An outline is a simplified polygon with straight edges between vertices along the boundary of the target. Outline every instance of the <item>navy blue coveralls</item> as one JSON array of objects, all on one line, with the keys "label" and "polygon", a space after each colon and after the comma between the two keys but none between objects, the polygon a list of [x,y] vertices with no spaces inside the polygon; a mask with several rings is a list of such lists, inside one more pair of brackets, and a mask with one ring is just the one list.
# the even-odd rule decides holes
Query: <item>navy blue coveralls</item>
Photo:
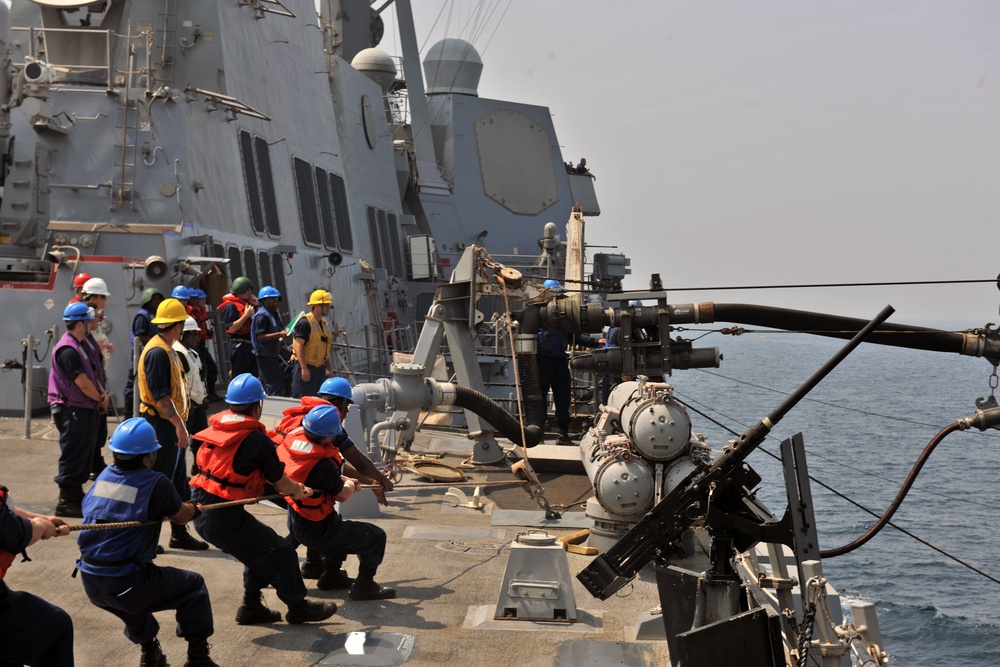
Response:
[{"label": "navy blue coveralls", "polygon": [[[555,408],[556,422],[561,433],[567,434],[570,421],[571,377],[568,366],[567,347],[571,335],[561,332],[542,329],[537,332],[537,361],[541,393],[546,401],[551,387]],[[599,340],[589,336],[577,335],[572,338],[574,344],[590,348],[595,348],[601,345]]]},{"label": "navy blue coveralls", "polygon": [[270,396],[285,396],[285,382],[284,363],[281,357],[281,341],[277,339],[266,342],[260,342],[258,337],[283,330],[278,314],[269,310],[262,305],[253,315],[251,327],[251,337],[259,371],[258,377],[266,394]]}]

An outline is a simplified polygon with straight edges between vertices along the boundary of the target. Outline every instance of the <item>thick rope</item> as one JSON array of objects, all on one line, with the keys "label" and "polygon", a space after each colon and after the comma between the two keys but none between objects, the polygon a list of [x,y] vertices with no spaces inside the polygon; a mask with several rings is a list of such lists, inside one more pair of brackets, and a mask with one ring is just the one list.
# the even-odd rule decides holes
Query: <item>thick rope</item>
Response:
[{"label": "thick rope", "polygon": [[[86,524],[69,526],[69,531],[92,530],[103,530],[118,529],[142,527],[161,524],[164,519],[144,522],[138,521],[119,522],[96,524]],[[283,497],[282,493],[264,496],[251,498],[240,500],[228,501],[201,506],[201,512],[237,506],[255,504],[261,501],[278,499]]]}]

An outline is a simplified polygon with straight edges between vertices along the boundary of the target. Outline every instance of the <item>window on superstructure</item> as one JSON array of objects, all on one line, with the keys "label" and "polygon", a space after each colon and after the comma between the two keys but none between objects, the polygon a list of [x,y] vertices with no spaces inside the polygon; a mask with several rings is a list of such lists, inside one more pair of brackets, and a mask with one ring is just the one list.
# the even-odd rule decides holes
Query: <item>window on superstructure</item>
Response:
[{"label": "window on superstructure", "polygon": [[250,219],[253,231],[260,236],[265,230],[262,197],[255,162],[253,143],[253,139],[248,131],[241,130],[239,138],[241,157],[249,207]]},{"label": "window on superstructure", "polygon": [[298,158],[293,158],[294,171],[303,237],[304,242],[308,245],[318,246],[322,245],[322,238],[317,209],[315,188],[313,177],[313,170],[310,164]]},{"label": "window on superstructure", "polygon": [[353,240],[344,179],[336,174],[330,172],[329,177],[334,207],[334,211],[338,235],[339,248],[349,252],[353,251]]},{"label": "window on superstructure", "polygon": [[279,303],[279,311],[285,323],[289,322],[290,314],[289,306],[291,299],[287,292],[284,269],[284,256],[276,253],[271,255],[273,278],[274,282],[273,286],[285,297]]},{"label": "window on superstructure", "polygon": [[375,266],[381,268],[383,267],[381,248],[379,240],[377,217],[376,208],[368,206],[366,210],[367,219],[370,239],[372,244],[372,261]]},{"label": "window on superstructure", "polygon": [[336,234],[331,193],[327,172],[319,167],[315,167],[315,173],[320,216],[325,244],[328,249],[337,249]]},{"label": "window on superstructure", "polygon": [[263,137],[255,137],[255,152],[263,203],[264,221],[269,235],[276,238],[281,237],[281,232],[269,151],[269,146]]},{"label": "window on superstructure", "polygon": [[208,252],[209,256],[213,257],[222,258],[227,257],[223,245],[220,243],[212,243]]},{"label": "window on superstructure", "polygon": [[269,285],[273,286],[271,266],[267,253],[261,250],[258,254],[258,265],[261,276],[261,285]]},{"label": "window on superstructure", "polygon": [[394,276],[404,276],[403,259],[400,244],[397,222],[397,216],[392,213],[387,213],[387,221],[386,225],[388,233],[388,240],[391,250]]},{"label": "window on superstructure", "polygon": [[238,247],[234,246],[229,246],[227,250],[230,261],[229,264],[229,273],[230,283],[234,279],[243,275],[241,253]]},{"label": "window on superstructure", "polygon": [[249,278],[256,288],[259,290],[262,285],[259,281],[256,258],[253,249],[245,249],[243,252],[244,275]]}]

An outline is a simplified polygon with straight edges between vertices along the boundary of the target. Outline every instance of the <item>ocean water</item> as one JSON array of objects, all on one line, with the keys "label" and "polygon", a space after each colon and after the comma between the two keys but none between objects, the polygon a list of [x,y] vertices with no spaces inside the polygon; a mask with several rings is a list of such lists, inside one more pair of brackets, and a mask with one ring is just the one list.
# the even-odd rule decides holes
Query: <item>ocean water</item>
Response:
[{"label": "ocean water", "polygon": [[[975,412],[977,398],[989,396],[992,365],[982,359],[865,344],[850,355],[775,426],[762,448],[776,455],[780,440],[802,431],[811,475],[880,515],[888,507],[926,444],[944,427]],[[846,601],[862,599],[876,604],[885,646],[895,666],[995,667],[1000,664],[1000,586],[888,525],[857,551],[824,561],[824,572]],[[1000,561],[997,557],[1000,478],[1000,430],[953,432],[936,448],[892,522],[931,544],[1000,580]],[[694,345],[718,347],[725,357],[719,369],[676,371],[671,379],[680,399],[739,433],[771,412],[846,342],[786,332],[756,332],[737,337],[708,334]],[[852,541],[874,524],[875,518],[814,483],[813,492],[821,549],[831,549]],[[747,461],[764,477],[758,495],[777,514],[786,506],[779,462],[762,452],[754,452]],[[693,430],[706,434],[715,449],[734,436],[692,411]],[[701,333],[686,332],[693,339]]]}]

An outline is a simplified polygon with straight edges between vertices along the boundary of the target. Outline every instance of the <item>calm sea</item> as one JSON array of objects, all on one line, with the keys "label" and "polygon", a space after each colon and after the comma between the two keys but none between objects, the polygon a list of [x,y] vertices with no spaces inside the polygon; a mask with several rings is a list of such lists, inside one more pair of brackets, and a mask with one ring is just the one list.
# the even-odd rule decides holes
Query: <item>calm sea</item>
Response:
[{"label": "calm sea", "polygon": [[[989,377],[993,367],[986,360],[865,344],[850,355],[775,427],[763,447],[776,455],[779,440],[802,431],[811,475],[879,514],[889,505],[925,445],[944,427],[975,412],[975,398],[990,396]],[[873,602],[878,610],[885,646],[896,666],[994,667],[1000,663],[1000,586],[889,526],[855,552],[824,561],[824,572],[846,600],[861,599]],[[892,523],[1000,580],[997,527],[1000,457],[1000,431],[986,432],[970,431],[951,434],[936,448]],[[738,432],[768,414],[845,343],[802,334],[769,332],[732,337],[713,334],[700,339],[695,346],[718,346],[725,356],[720,369],[677,371],[671,379],[681,399]],[[830,549],[849,542],[869,528],[876,519],[814,483],[813,490],[821,549]],[[760,496],[776,513],[786,505],[779,464],[763,452],[755,452],[748,461],[763,477]],[[693,412],[694,431],[707,433],[714,448],[720,448],[732,435]]]}]

